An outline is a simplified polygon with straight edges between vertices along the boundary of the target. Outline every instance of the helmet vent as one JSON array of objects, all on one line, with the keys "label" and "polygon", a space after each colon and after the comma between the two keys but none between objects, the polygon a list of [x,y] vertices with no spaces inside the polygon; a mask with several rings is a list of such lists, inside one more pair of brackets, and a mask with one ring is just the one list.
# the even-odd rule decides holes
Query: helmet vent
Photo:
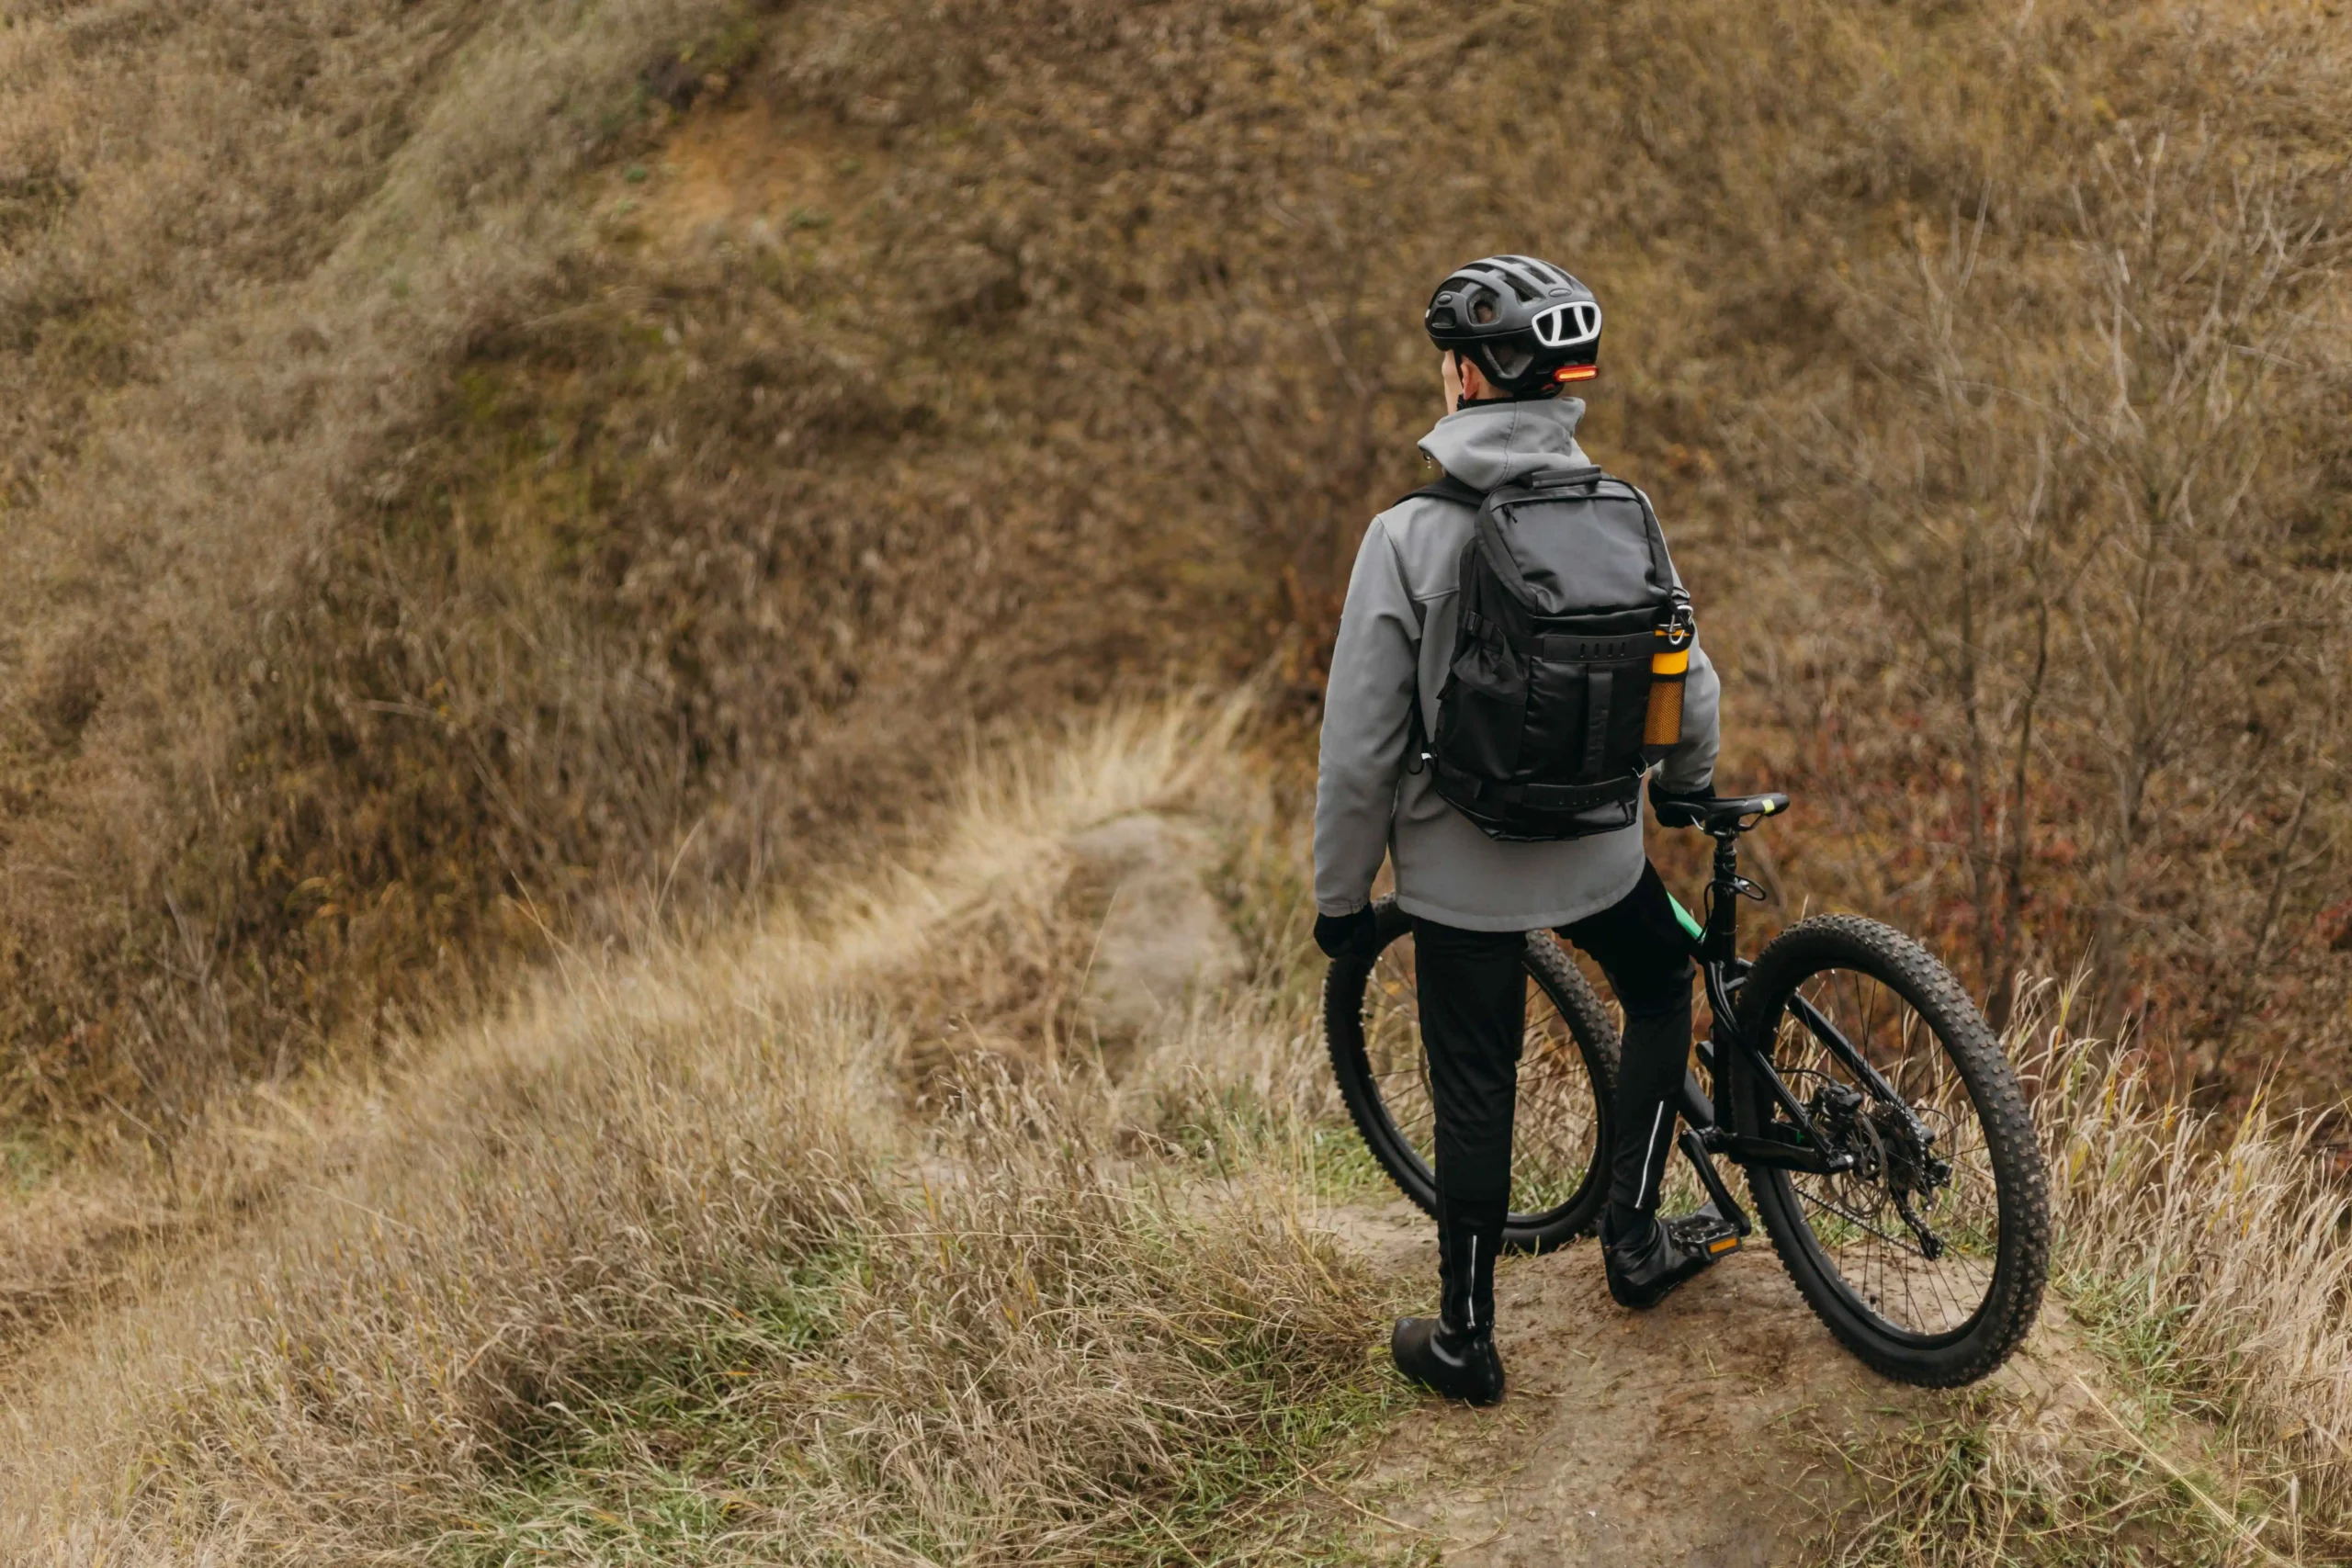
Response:
[{"label": "helmet vent", "polygon": [[1601,317],[1598,304],[1589,300],[1562,302],[1537,312],[1531,319],[1531,327],[1538,343],[1548,348],[1564,348],[1592,341],[1600,335]]}]

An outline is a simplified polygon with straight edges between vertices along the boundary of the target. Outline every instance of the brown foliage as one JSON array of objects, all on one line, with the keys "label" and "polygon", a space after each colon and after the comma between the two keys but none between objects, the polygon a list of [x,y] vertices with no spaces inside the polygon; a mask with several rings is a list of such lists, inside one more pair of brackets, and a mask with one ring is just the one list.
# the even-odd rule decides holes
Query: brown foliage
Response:
[{"label": "brown foliage", "polygon": [[[1274,652],[1304,712],[1363,520],[1414,479],[1431,372],[1413,319],[1429,279],[1468,254],[1530,248],[1577,266],[1611,310],[1591,446],[1657,494],[1731,678],[1734,761],[1804,794],[1777,872],[1785,894],[1873,907],[1936,933],[1985,981],[2097,949],[2111,1009],[2146,1010],[2215,1083],[2338,1015],[2346,970],[2321,914],[2346,816],[2328,693],[2344,666],[2340,126],[2352,80],[2324,14],[2064,4],[2018,18],[1945,5],[1716,4],[1567,8],[876,1],[774,15],[684,0],[623,6],[592,37],[544,5],[252,10],[222,2],[146,27],[44,14],[5,35],[12,85],[0,186],[10,400],[0,1014],[23,1107],[188,1107],[224,1077],[277,1073],[398,1009],[458,993],[554,931],[595,935],[614,898],[695,908],[722,890],[788,883],[852,822],[884,818],[936,784],[971,726],[1182,665],[1242,669]],[[114,141],[74,131],[149,122],[180,130]]]}]

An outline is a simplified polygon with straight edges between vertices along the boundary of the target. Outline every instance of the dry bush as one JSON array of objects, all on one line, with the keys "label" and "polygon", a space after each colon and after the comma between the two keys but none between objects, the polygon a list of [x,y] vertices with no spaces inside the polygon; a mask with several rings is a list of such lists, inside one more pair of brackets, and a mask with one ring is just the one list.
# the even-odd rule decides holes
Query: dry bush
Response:
[{"label": "dry bush", "polygon": [[[169,1136],[226,1080],[277,1077],[542,949],[541,931],[613,939],[649,899],[694,912],[802,877],[848,836],[946,786],[960,737],[1179,666],[1278,666],[1303,716],[1363,517],[1414,480],[1431,378],[1413,317],[1430,278],[1470,253],[1527,247],[1569,259],[1610,300],[1612,347],[1589,414],[1592,449],[1658,495],[1732,681],[1733,776],[1776,772],[1821,810],[1775,868],[1788,897],[1868,906],[1938,935],[1989,993],[2098,943],[2109,1001],[2183,1046],[2179,1075],[2226,1088],[2293,1040],[2324,1082],[2346,970],[2329,882],[2344,825],[2330,682],[2341,675],[2345,462],[2333,135],[2346,96],[2340,33],[2315,9],[1712,3],[1555,9],[883,0],[775,14],[646,0],[583,28],[521,0],[500,13],[300,11],[264,39],[239,6],[192,7],[164,28],[47,14],[10,31],[11,81],[74,84],[10,98],[18,123],[189,125],[176,139],[42,133],[1,176],[12,288],[96,302],[7,361],[30,424],[8,514],[0,997],[19,1108]],[[266,158],[356,119],[331,157]],[[279,73],[278,96],[213,90]]]},{"label": "dry bush", "polygon": [[[2088,949],[2103,1019],[2154,1009],[2167,1037],[2201,1036],[2203,1078],[2218,1085],[2253,1009],[2289,1001],[2278,966],[2326,902],[2344,802],[2338,689],[2352,645],[2352,603],[2330,558],[2342,525],[2325,428],[2338,422],[2346,364],[2341,172],[2298,151],[2293,123],[2254,128],[2212,106],[2152,95],[2067,163],[2050,165],[2037,126],[1984,140],[1976,197],[1909,237],[1914,288],[1859,293],[1850,309],[1879,341],[1868,403],[1837,393],[1813,400],[1824,474],[1852,510],[1819,522],[1873,591],[1854,651],[1902,687],[1928,727],[1907,739],[1937,770],[1891,806],[1946,820],[1960,927],[2003,1014],[2019,963]],[[2260,31],[2198,40],[2213,79],[2241,92],[2284,63],[2260,55],[2284,40]],[[2303,61],[2305,132],[2344,96],[2339,78]],[[1813,738],[1839,764],[1891,747],[1845,737],[1825,715]]]},{"label": "dry bush", "polygon": [[2054,1046],[2033,1066],[2041,1078],[2040,1107],[2064,1237],[2060,1281],[2078,1318],[2127,1347],[2152,1386],[2224,1427],[2250,1474],[2295,1477],[2300,1509],[2340,1548],[2352,1543],[2352,1238],[2344,1230],[2345,1197],[2309,1118],[2281,1116],[2264,1097],[2230,1120],[2186,1112],[2156,1096],[2145,1072],[2091,1049]]},{"label": "dry bush", "polygon": [[[909,1036],[899,960],[1002,906],[1052,901],[1053,882],[1030,874],[1040,854],[1091,822],[1188,797],[1203,746],[1233,718],[1182,709],[1120,716],[972,789],[923,867],[844,886],[819,929],[791,918],[698,951],[578,961],[509,1020],[452,1043],[384,1101],[348,1105],[312,1146],[322,1161],[248,1240],[159,1280],[141,1301],[39,1351],[14,1385],[0,1509],[14,1551],[51,1560],[492,1561],[520,1551],[684,1560],[1127,1562],[1271,1540],[1300,1522],[1277,1505],[1300,1468],[1382,1401],[1367,1359],[1377,1292],[1334,1245],[1300,1225],[1301,1190],[1272,1170],[1216,1178],[1187,1160],[1138,1169],[1116,1152],[1124,1115],[1150,1094],[1051,1074],[1023,1089],[977,1075],[954,1116],[927,1128],[899,1117],[893,1080]],[[956,984],[952,943],[932,950],[933,984]]]}]

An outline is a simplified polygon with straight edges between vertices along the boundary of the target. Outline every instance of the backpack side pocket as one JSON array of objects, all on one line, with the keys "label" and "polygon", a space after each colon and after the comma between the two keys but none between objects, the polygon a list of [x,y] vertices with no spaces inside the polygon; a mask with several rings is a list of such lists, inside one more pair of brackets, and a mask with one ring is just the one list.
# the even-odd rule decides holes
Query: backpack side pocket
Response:
[{"label": "backpack side pocket", "polygon": [[1439,723],[1433,749],[1441,762],[1480,780],[1499,784],[1511,780],[1517,769],[1526,727],[1529,690],[1527,667],[1496,628],[1490,626],[1458,648],[1439,699]]}]

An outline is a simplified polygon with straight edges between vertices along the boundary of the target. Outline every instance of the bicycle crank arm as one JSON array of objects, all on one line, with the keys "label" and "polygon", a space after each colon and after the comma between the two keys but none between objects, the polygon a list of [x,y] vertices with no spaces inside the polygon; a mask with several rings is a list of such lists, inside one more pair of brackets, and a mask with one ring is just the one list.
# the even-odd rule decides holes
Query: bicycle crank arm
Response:
[{"label": "bicycle crank arm", "polygon": [[1718,1214],[1731,1224],[1742,1238],[1753,1233],[1753,1224],[1747,1213],[1732,1196],[1708,1152],[1706,1143],[1695,1130],[1685,1126],[1679,1136],[1677,1146],[1690,1162]]}]

